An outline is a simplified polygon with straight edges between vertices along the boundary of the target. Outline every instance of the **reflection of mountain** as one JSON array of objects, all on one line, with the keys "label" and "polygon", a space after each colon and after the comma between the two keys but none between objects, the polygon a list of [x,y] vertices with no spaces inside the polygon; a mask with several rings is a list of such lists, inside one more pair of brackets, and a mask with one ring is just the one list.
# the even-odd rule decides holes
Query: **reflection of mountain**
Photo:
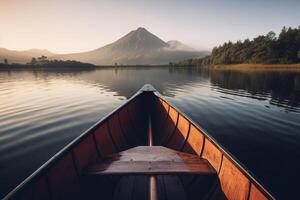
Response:
[{"label": "reflection of mountain", "polygon": [[[248,72],[226,71],[215,71],[217,70],[211,72],[211,83],[220,87],[234,91],[243,90],[251,94],[253,98],[265,100],[269,95],[272,98],[270,103],[279,106],[286,105],[294,107],[298,107],[300,99],[300,73],[280,72]],[[221,90],[220,90],[220,92],[226,92]]]},{"label": "reflection of mountain", "polygon": [[[138,67],[127,67],[123,69],[121,68],[110,69],[112,68],[105,68],[100,70],[96,70],[92,73],[83,73],[80,75],[81,79],[87,82],[91,82],[107,89],[108,90],[117,92],[118,95],[123,96],[129,98],[138,90],[145,84],[150,83],[155,87],[158,91],[167,96],[174,96],[175,94],[174,88],[178,88],[201,81],[202,77],[192,69],[179,70],[170,68],[160,67],[151,68],[145,67],[144,68]],[[204,78],[207,79],[208,77]]]},{"label": "reflection of mountain", "polygon": [[15,77],[25,76],[23,73],[33,74],[35,78],[40,79],[60,78],[72,81],[71,79],[83,81],[92,86],[99,87],[100,89],[105,88],[107,91],[114,92],[119,96],[123,96],[129,98],[145,84],[150,83],[161,93],[170,97],[175,95],[176,89],[185,87],[186,86],[203,81],[207,81],[209,76],[208,73],[200,75],[199,71],[194,68],[184,68],[180,69],[163,67],[137,67],[115,68],[101,68],[94,70],[88,70],[79,69],[81,70],[71,69],[58,69],[34,70],[36,71],[29,70],[7,71],[8,75],[12,74],[11,79]]}]

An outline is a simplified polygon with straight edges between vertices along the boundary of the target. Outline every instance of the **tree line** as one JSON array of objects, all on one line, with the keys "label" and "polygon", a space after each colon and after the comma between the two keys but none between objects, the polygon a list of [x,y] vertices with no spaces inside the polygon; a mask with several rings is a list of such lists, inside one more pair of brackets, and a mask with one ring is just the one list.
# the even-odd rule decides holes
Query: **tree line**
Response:
[{"label": "tree line", "polygon": [[2,64],[0,61],[0,65],[8,65],[8,59],[6,58],[5,57]]},{"label": "tree line", "polygon": [[30,62],[27,63],[27,65],[32,66],[52,67],[94,67],[94,65],[93,64],[78,62],[80,61],[68,60],[65,61],[61,60],[50,60],[45,56],[41,56],[36,58],[34,57],[32,58]]},{"label": "tree line", "polygon": [[94,68],[95,66],[95,65],[87,63],[83,63],[78,61],[70,60],[65,60],[67,61],[61,60],[51,60],[49,59],[45,56],[41,56],[36,58],[34,56],[31,60],[31,61],[25,64],[23,64],[13,63],[9,64],[7,59],[4,59],[4,63],[0,63],[0,67],[21,68],[26,67],[50,67],[52,68],[57,67],[78,68],[82,67],[87,68]]},{"label": "tree line", "polygon": [[190,59],[178,62],[174,65],[199,65],[204,66],[220,64],[241,64],[245,63],[256,64],[285,64],[300,63],[300,26],[297,28],[290,28],[283,27],[279,35],[278,36],[272,31],[265,35],[261,35],[257,37],[252,40],[247,39],[243,41],[238,41],[234,43],[230,41],[223,44],[217,47],[214,47],[210,56],[207,56],[201,59]]}]

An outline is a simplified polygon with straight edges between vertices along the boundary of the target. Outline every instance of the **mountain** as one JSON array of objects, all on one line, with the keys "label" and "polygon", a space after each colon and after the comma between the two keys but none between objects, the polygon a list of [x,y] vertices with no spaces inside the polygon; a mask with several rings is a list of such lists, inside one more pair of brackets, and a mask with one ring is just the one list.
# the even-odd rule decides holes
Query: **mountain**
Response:
[{"label": "mountain", "polygon": [[80,53],[57,55],[52,57],[56,59],[69,60],[77,60],[83,62],[87,62],[99,65],[112,65],[115,63],[127,65],[150,64],[150,65],[159,64],[167,64],[170,62],[175,62],[186,59],[191,58],[199,58],[203,57],[209,53],[202,51],[197,51],[177,41],[172,41],[166,42],[162,40],[153,34],[149,32],[144,28],[138,28],[116,41],[110,44],[100,48],[91,51]]},{"label": "mountain", "polygon": [[31,49],[23,51],[25,53],[34,57],[37,57],[43,55],[49,57],[55,55],[55,54],[45,49]]},{"label": "mountain", "polygon": [[19,51],[6,49],[4,48],[0,48],[0,63],[4,61],[4,59],[7,59],[9,63],[21,63],[23,64],[29,62],[32,58],[33,57],[38,57],[44,55],[48,57],[54,56],[55,54],[47,50],[34,49]]},{"label": "mountain", "polygon": [[139,28],[133,31],[132,31],[118,40],[103,47],[90,51],[80,53],[64,54],[55,54],[45,50],[34,49],[23,51],[14,51],[2,48],[0,48],[0,64],[6,57],[10,63],[26,63],[30,61],[32,57],[38,57],[42,55],[46,56],[50,59],[67,60],[72,60],[99,65],[113,65],[116,63],[126,65],[136,65],[140,64],[147,65],[151,65],[166,64],[192,58],[201,58],[209,54],[209,52],[195,50],[185,45],[178,41],[174,40],[166,42],[151,33],[144,28]]}]

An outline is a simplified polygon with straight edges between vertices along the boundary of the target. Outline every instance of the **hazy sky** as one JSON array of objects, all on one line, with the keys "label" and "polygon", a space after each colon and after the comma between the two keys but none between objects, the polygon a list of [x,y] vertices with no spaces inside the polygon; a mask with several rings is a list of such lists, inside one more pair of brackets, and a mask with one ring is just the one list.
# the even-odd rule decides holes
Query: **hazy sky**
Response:
[{"label": "hazy sky", "polygon": [[278,33],[284,25],[295,27],[300,26],[300,0],[284,0],[280,1],[274,0],[251,0],[247,1],[237,0],[189,0],[183,1],[169,0],[161,1],[123,0],[117,1],[73,0],[0,0],[0,47],[19,50],[34,48],[47,49],[59,53],[77,52],[91,50],[112,42],[134,29],[144,27],[149,31],[166,41],[174,39],[181,41],[195,48],[209,50],[214,46],[229,40],[234,41],[239,39],[252,38],[260,34],[264,34],[271,30]]}]

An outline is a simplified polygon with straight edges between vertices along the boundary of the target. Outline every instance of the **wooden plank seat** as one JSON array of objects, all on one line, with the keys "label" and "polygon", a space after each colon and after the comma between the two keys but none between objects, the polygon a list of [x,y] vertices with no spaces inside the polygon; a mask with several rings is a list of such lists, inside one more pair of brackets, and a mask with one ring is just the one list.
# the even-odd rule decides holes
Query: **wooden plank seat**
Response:
[{"label": "wooden plank seat", "polygon": [[179,174],[215,174],[216,172],[211,166],[207,160],[194,155],[173,150],[160,146],[139,146],[134,148],[111,155],[107,157],[103,160],[96,161],[92,163],[85,169],[84,174],[89,175],[156,175]]}]

